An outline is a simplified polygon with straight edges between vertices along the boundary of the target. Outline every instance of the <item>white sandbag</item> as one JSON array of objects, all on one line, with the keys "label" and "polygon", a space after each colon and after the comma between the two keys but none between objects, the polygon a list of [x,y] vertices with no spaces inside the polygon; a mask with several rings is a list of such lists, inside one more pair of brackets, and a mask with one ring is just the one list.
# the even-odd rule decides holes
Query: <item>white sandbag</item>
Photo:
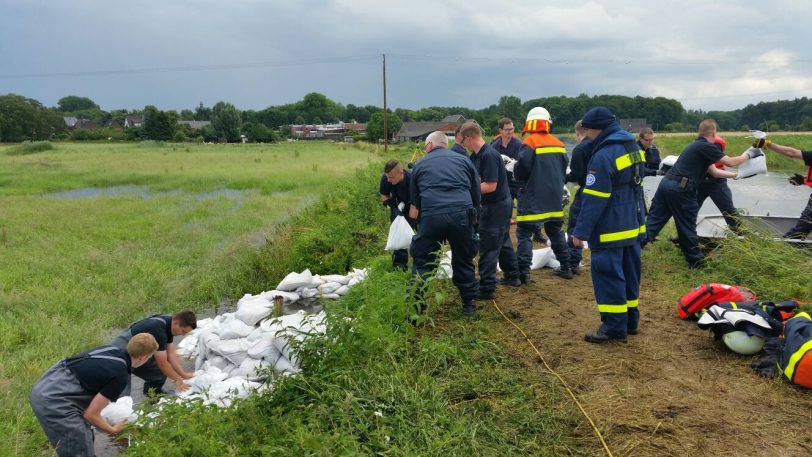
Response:
[{"label": "white sandbag", "polygon": [[316,288],[327,281],[323,279],[320,275],[313,275],[313,279],[309,285],[305,286],[306,289],[311,289]]},{"label": "white sandbag", "polygon": [[292,291],[302,286],[309,286],[313,280],[312,274],[308,268],[301,273],[291,272],[276,286],[276,290],[283,291]]},{"label": "white sandbag", "polygon": [[336,293],[330,293],[328,294],[322,294],[321,297],[327,299],[336,300],[340,298],[340,297],[341,296]]},{"label": "white sandbag", "polygon": [[257,326],[254,329],[246,338],[246,339],[249,343],[253,343],[260,339],[262,339],[265,334],[265,333],[261,328]]},{"label": "white sandbag", "polygon": [[302,299],[303,298],[312,298],[318,295],[319,293],[318,289],[316,288],[307,288],[302,290],[300,294]]},{"label": "white sandbag", "polygon": [[531,265],[531,270],[539,269],[545,267],[554,257],[551,247],[542,248],[533,250]]},{"label": "white sandbag", "polygon": [[560,262],[556,259],[554,257],[549,260],[545,266],[546,267],[553,269],[558,269],[560,266]]},{"label": "white sandbag", "polygon": [[247,337],[254,329],[254,326],[248,324],[235,317],[222,324],[219,330],[220,339],[227,340]]},{"label": "white sandbag", "polygon": [[133,399],[129,396],[124,396],[119,398],[116,402],[109,403],[100,413],[103,418],[110,424],[114,425],[124,420],[131,422],[135,421],[137,419],[137,415],[133,411]]},{"label": "white sandbag", "polygon": [[271,335],[265,335],[267,336],[258,341],[248,348],[247,353],[251,358],[258,359],[262,359],[273,362],[281,356],[281,352],[276,347],[273,342],[274,337]]},{"label": "white sandbag", "polygon": [[401,215],[396,217],[391,224],[385,250],[390,251],[405,249],[409,249],[414,232],[405,217]]},{"label": "white sandbag", "polygon": [[318,287],[319,292],[323,294],[329,294],[333,293],[342,286],[340,283],[336,282],[328,282]]},{"label": "white sandbag", "polygon": [[254,359],[250,357],[245,359],[241,365],[230,373],[230,376],[235,377],[235,376],[244,378],[248,380],[258,380],[265,377],[259,375],[258,372],[264,368],[269,366],[269,363],[260,359]]},{"label": "white sandbag", "polygon": [[274,371],[279,374],[293,374],[297,373],[301,371],[301,369],[291,363],[291,361],[284,357],[280,357],[274,364],[273,362]]},{"label": "white sandbag", "polygon": [[247,357],[247,350],[249,346],[249,342],[244,337],[239,339],[218,340],[210,345],[210,349],[214,352],[221,355],[227,359],[233,364],[238,365]]},{"label": "white sandbag", "polygon": [[272,290],[270,291],[263,292],[260,295],[268,300],[273,303],[275,297],[282,297],[284,303],[292,303],[297,301],[300,299],[300,295],[292,291]]},{"label": "white sandbag", "polygon": [[362,281],[360,279],[356,277],[352,277],[349,281],[347,285],[348,287],[352,287]]},{"label": "white sandbag", "polygon": [[[748,160],[738,166],[736,179],[743,179],[760,174],[767,174],[767,169],[766,156],[762,155]],[[748,151],[755,148],[750,147]]]},{"label": "white sandbag", "polygon": [[326,282],[335,282],[344,285],[348,284],[351,278],[349,275],[322,275],[321,278]]},{"label": "white sandbag", "polygon": [[219,336],[214,331],[214,326],[208,326],[198,337],[198,356],[195,362],[195,371],[201,368],[203,363],[207,358],[210,345],[214,342],[220,340]]},{"label": "white sandbag", "polygon": [[186,381],[188,385],[202,391],[208,390],[213,385],[227,378],[228,374],[217,367],[209,365],[203,370],[199,370],[195,372],[193,377]]},{"label": "white sandbag", "polygon": [[235,318],[250,326],[254,326],[261,320],[270,315],[273,304],[267,299],[263,297],[256,297],[252,299],[244,301],[242,299],[238,304],[238,308],[235,314]]},{"label": "white sandbag", "polygon": [[208,358],[201,368],[201,369],[205,369],[207,363],[209,367],[216,368],[219,370],[224,370],[228,366],[229,362],[226,358],[221,355],[215,355]]},{"label": "white sandbag", "polygon": [[342,296],[346,294],[349,290],[349,286],[345,285],[337,289],[334,293],[340,296]]},{"label": "white sandbag", "polygon": [[453,275],[453,270],[451,264],[452,254],[450,250],[444,252],[441,258],[437,274],[437,278],[442,279],[451,279]]}]

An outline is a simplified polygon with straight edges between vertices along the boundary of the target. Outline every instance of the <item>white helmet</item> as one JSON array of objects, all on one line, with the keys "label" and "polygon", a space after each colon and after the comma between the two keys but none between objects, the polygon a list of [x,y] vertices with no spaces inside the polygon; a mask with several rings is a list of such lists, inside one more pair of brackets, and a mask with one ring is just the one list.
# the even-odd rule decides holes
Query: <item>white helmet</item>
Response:
[{"label": "white helmet", "polygon": [[527,116],[527,121],[536,120],[542,120],[550,122],[551,121],[549,112],[545,108],[541,107],[533,107],[529,112]]},{"label": "white helmet", "polygon": [[732,351],[742,355],[752,355],[761,351],[765,343],[763,338],[756,336],[749,336],[745,331],[732,331],[723,335],[723,342]]}]

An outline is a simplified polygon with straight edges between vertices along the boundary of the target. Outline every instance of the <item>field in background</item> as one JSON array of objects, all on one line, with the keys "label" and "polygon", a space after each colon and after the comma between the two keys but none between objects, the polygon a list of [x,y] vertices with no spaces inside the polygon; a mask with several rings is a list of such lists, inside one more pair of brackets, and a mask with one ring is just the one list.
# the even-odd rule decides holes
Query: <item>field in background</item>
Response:
[{"label": "field in background", "polygon": [[0,147],[0,361],[0,409],[6,412],[0,420],[0,455],[30,455],[30,433],[39,428],[26,404],[29,387],[44,370],[60,358],[108,341],[110,332],[152,312],[171,312],[187,306],[199,310],[215,308],[222,299],[233,299],[262,287],[273,287],[257,275],[257,254],[274,228],[314,200],[337,180],[373,163],[383,163],[382,148],[360,145],[297,142],[271,145],[177,145],[154,143],[110,145],[54,143],[54,149],[25,155],[8,155],[14,146]]}]

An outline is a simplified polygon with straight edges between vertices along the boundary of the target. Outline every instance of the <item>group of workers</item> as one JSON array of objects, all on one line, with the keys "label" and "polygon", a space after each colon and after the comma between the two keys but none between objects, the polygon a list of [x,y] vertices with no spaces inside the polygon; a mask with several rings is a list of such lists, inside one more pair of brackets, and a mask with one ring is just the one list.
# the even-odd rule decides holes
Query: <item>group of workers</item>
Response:
[{"label": "group of workers", "polygon": [[94,435],[91,426],[110,435],[118,435],[126,424],[126,420],[113,424],[109,423],[101,414],[103,409],[123,395],[129,395],[131,387],[131,374],[144,380],[143,394],[147,396],[164,395],[163,387],[169,377],[174,383],[177,391],[186,391],[189,387],[184,381],[194,376],[182,367],[174,346],[174,337],[187,334],[197,327],[197,319],[194,312],[187,310],[172,315],[152,315],[133,324],[114,339],[110,345],[98,347],[61,360],[45,372],[35,383],[29,395],[29,403],[57,456],[64,457],[71,456],[94,457]]},{"label": "group of workers", "polygon": [[[564,144],[551,133],[552,120],[546,108],[534,107],[527,116],[521,141],[514,133],[513,121],[505,117],[498,122],[499,135],[489,144],[475,120],[464,123],[455,131],[455,143],[450,150],[445,132],[437,131],[426,136],[423,158],[409,172],[393,159],[387,163],[380,189],[382,202],[392,209],[391,218],[404,214],[416,230],[409,250],[413,259],[412,282],[420,313],[426,310],[421,287],[437,265],[441,244],[447,241],[451,249],[452,281],[460,292],[463,316],[474,318],[476,311],[475,300],[493,300],[497,285],[520,287],[531,282],[532,240],[543,227],[560,266],[553,273],[566,280],[581,272],[581,250],[586,242],[591,250],[591,275],[601,323],[596,330],[586,333],[584,339],[590,343],[623,342],[638,333],[641,249],[655,239],[671,216],[675,220],[679,246],[690,267],[701,268],[704,260],[696,232],[697,213],[707,196],[717,205],[733,231],[739,230],[731,193],[725,179],[737,177],[735,173],[724,169],[763,155],[762,148],[805,161],[807,176],[795,175],[790,182],[812,186],[812,151],[803,151],[764,140],[756,140],[751,148],[737,156],[725,156],[725,144],[713,119],[700,122],[697,139],[686,147],[671,168],[661,167],[660,153],[654,144],[655,132],[643,128],[637,137],[621,128],[612,112],[605,107],[591,108],[575,126],[577,142],[569,164]],[[806,237],[812,229],[812,196],[797,225],[785,237]],[[563,227],[564,183],[579,183],[571,205],[565,237]],[[663,175],[648,210],[641,185],[645,176]],[[405,270],[409,255],[404,250],[393,254],[393,263]],[[516,249],[509,237],[516,198]],[[478,254],[478,280],[473,261]],[[497,261],[504,275],[497,279]]]}]

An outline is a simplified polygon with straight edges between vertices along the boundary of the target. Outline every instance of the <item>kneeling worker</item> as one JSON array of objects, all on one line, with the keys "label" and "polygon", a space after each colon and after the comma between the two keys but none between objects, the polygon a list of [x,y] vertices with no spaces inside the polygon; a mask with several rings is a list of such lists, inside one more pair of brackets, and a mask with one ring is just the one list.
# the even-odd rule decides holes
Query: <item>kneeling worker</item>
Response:
[{"label": "kneeling worker", "polygon": [[141,367],[159,347],[152,334],[140,333],[130,339],[125,351],[113,346],[103,346],[60,361],[43,374],[34,385],[29,396],[31,406],[57,456],[63,457],[70,456],[94,456],[94,437],[90,424],[110,435],[116,435],[123,430],[127,420],[111,425],[101,415],[101,411],[111,402],[116,401],[128,385],[131,369]]},{"label": "kneeling worker", "polygon": [[[113,340],[112,345],[122,349],[126,348],[133,335],[144,332],[151,334],[158,343],[158,348],[154,355],[144,364],[133,370],[133,374],[144,380],[143,394],[148,396],[151,390],[155,395],[164,394],[162,388],[168,377],[174,381],[178,392],[186,391],[190,387],[183,381],[192,377],[193,373],[186,372],[182,367],[173,342],[174,336],[184,336],[196,328],[197,322],[195,313],[189,310],[177,312],[174,316],[162,315],[154,315],[135,323]],[[130,385],[128,381],[125,392],[130,394]]]}]

